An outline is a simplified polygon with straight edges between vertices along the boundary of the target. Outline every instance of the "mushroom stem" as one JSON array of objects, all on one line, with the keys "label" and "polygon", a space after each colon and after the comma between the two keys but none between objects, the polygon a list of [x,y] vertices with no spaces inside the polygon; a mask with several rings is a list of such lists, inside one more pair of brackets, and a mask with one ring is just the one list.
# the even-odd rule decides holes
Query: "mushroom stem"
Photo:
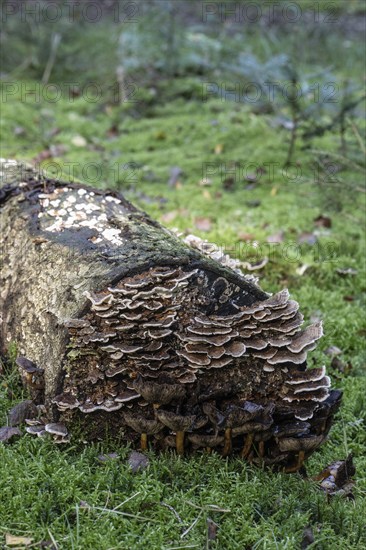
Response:
[{"label": "mushroom stem", "polygon": [[227,428],[225,429],[224,440],[224,446],[222,454],[225,457],[231,454],[232,450],[232,428]]},{"label": "mushroom stem", "polygon": [[147,434],[142,432],[140,440],[141,448],[142,451],[146,451],[148,448],[148,441]]},{"label": "mushroom stem", "polygon": [[305,457],[305,451],[299,451],[298,457],[296,463],[291,466],[289,466],[285,467],[284,472],[287,473],[293,473],[298,471],[302,467]]},{"label": "mushroom stem", "polygon": [[259,444],[258,449],[259,455],[262,459],[264,456],[264,452],[265,448],[264,445],[264,441],[260,441]]},{"label": "mushroom stem", "polygon": [[248,433],[246,437],[244,446],[241,452],[241,457],[245,459],[248,457],[254,438],[254,434],[250,433]]},{"label": "mushroom stem", "polygon": [[176,450],[178,455],[184,455],[184,446],[185,432],[183,431],[177,431],[176,434]]}]

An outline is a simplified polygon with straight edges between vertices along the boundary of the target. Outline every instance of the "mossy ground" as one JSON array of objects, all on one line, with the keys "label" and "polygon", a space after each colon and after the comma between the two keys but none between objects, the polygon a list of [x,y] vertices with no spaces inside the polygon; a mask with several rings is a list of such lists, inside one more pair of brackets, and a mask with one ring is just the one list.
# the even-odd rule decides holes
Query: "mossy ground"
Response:
[{"label": "mossy ground", "polygon": [[[167,226],[194,233],[223,246],[233,255],[253,263],[267,255],[269,262],[259,271],[262,288],[272,292],[288,286],[293,297],[299,301],[306,318],[322,317],[326,334],[310,361],[327,364],[334,386],[344,390],[343,404],[327,443],[307,463],[308,474],[313,476],[331,462],[353,452],[357,469],[354,501],[337,496],[330,499],[311,481],[296,475],[277,474],[256,469],[237,459],[222,460],[217,454],[178,458],[172,452],[158,457],[149,453],[150,467],[133,476],[126,461],[129,451],[122,443],[109,441],[89,446],[75,440],[66,448],[26,436],[8,445],[0,444],[0,547],[6,533],[31,536],[36,548],[41,541],[52,541],[58,549],[162,549],[184,548],[294,550],[300,548],[305,527],[311,526],[315,541],[308,547],[327,550],[366,548],[366,392],[364,338],[366,331],[364,317],[364,175],[358,163],[339,154],[339,135],[329,134],[312,142],[310,149],[298,143],[294,160],[298,168],[283,172],[289,137],[288,131],[272,125],[273,115],[257,115],[245,106],[215,99],[205,102],[176,99],[147,108],[144,116],[137,116],[140,104],[113,107],[79,98],[54,102],[22,100],[20,91],[3,102],[1,128],[4,142],[2,157],[32,160],[52,144],[54,156],[66,179],[71,163],[75,163],[73,177],[94,184],[96,170],[101,170],[97,185],[119,188],[131,200]],[[0,382],[0,425],[6,425],[8,409],[24,397],[13,373]],[[334,344],[342,350],[342,362],[353,366],[346,374],[333,369],[325,349]],[[348,158],[358,159],[360,144],[351,127],[347,132]],[[313,220],[322,214],[331,217],[332,228],[316,227]],[[184,171],[176,185],[167,185],[173,165]],[[207,520],[211,519],[218,525],[215,540],[208,540]],[[330,161],[338,166],[335,177],[318,167]],[[101,464],[98,455],[116,451],[119,458]],[[266,169],[256,184],[248,180],[258,166]],[[283,242],[269,244],[266,239],[283,230]],[[43,167],[60,176],[58,167],[46,159]],[[355,269],[354,274],[341,276],[336,269]],[[224,182],[235,165],[234,182]],[[207,176],[212,181],[208,187],[198,183]],[[190,88],[189,79],[175,85]],[[328,158],[322,157],[317,151],[327,151]],[[149,91],[139,90],[140,95],[146,97]]]}]

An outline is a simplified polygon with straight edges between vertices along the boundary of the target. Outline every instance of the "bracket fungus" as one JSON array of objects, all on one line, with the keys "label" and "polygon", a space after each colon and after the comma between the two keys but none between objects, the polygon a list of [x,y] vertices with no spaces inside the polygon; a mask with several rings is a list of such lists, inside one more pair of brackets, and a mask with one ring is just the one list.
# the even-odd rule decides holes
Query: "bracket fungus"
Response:
[{"label": "bracket fungus", "polygon": [[54,181],[22,165],[4,161],[1,167],[5,183],[0,192],[3,263],[0,279],[2,316],[1,347],[5,351],[11,341],[16,341],[21,354],[17,362],[24,381],[36,401],[45,403],[44,423],[28,426],[27,431],[42,436],[49,433],[59,442],[66,442],[75,422],[84,429],[85,438],[98,439],[111,432],[144,449],[150,445],[159,450],[174,445],[179,453],[200,449],[215,449],[225,456],[235,453],[256,464],[272,465],[290,471],[298,470],[306,458],[325,441],[341,399],[341,392],[330,389],[330,380],[323,367],[308,368],[307,356],[322,335],[321,323],[314,323],[302,328],[303,316],[286,289],[271,296],[262,290],[254,277],[241,272],[239,262],[193,236],[183,241],[136,208],[115,191],[104,191],[69,182]]}]

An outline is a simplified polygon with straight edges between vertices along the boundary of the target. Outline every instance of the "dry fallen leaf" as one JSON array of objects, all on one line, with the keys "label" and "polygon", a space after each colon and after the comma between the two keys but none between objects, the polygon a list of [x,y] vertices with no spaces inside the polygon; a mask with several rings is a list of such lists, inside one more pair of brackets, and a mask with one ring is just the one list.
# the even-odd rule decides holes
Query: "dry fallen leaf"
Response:
[{"label": "dry fallen leaf", "polygon": [[27,418],[29,419],[36,418],[38,414],[38,410],[35,404],[30,400],[26,400],[15,405],[9,412],[8,415],[9,421],[9,425],[13,427],[23,423]]},{"label": "dry fallen leaf", "polygon": [[79,135],[75,135],[71,140],[71,143],[76,147],[84,147],[87,145],[87,141],[86,140],[83,136]]},{"label": "dry fallen leaf", "polygon": [[281,230],[276,233],[267,237],[266,241],[269,243],[282,243],[284,240],[284,232],[285,231]]},{"label": "dry fallen leaf", "polygon": [[317,240],[317,236],[314,234],[310,232],[302,232],[298,238],[298,243],[301,244],[305,243],[311,245],[312,245],[316,244]]},{"label": "dry fallen leaf", "polygon": [[222,183],[223,183],[223,187],[226,191],[230,191],[234,189],[235,183],[235,178],[232,177],[228,177],[224,179]]},{"label": "dry fallen leaf", "polygon": [[211,541],[216,540],[217,536],[218,525],[210,518],[207,518],[207,537],[208,541]]},{"label": "dry fallen leaf", "polygon": [[199,181],[199,186],[203,186],[201,187],[207,186],[211,186],[212,184],[212,180],[209,178],[204,178]]},{"label": "dry fallen leaf", "polygon": [[239,232],[237,236],[239,240],[247,242],[255,241],[255,236],[252,234],[243,232]]},{"label": "dry fallen leaf", "polygon": [[6,533],[5,538],[5,542],[6,546],[10,546],[13,547],[15,546],[26,547],[31,545],[34,539],[29,537],[21,536],[16,536],[9,533]]},{"label": "dry fallen leaf", "polygon": [[146,469],[149,465],[149,459],[143,454],[136,451],[132,451],[134,452],[131,452],[128,458],[128,462],[131,468],[133,473]]},{"label": "dry fallen leaf", "polygon": [[248,175],[247,173],[244,179],[249,182],[256,182],[258,178],[258,175],[255,173],[249,173]]},{"label": "dry fallen leaf", "polygon": [[177,166],[174,166],[170,168],[170,176],[168,182],[168,186],[173,187],[177,187],[180,183],[180,179],[183,174],[183,172],[181,168]]},{"label": "dry fallen leaf", "polygon": [[338,358],[340,357],[333,357],[331,363],[331,368],[340,372],[346,375],[352,370],[352,366],[351,362],[345,363]]},{"label": "dry fallen leaf", "polygon": [[355,482],[351,478],[356,474],[356,469],[353,463],[353,459],[352,454],[349,454],[347,458],[344,460],[337,461],[332,463],[323,470],[319,475],[314,477],[313,479],[320,482],[320,488],[325,491],[328,495],[332,496],[337,494],[345,496],[353,500],[354,498],[352,491]]},{"label": "dry fallen leaf", "polygon": [[313,532],[311,527],[309,526],[304,529],[303,533],[303,537],[301,543],[301,550],[306,550],[315,540]]},{"label": "dry fallen leaf", "polygon": [[322,215],[319,215],[318,217],[314,219],[314,224],[319,227],[330,228],[331,228],[332,224],[332,221],[330,217]]},{"label": "dry fallen leaf", "polygon": [[336,346],[332,345],[333,346],[330,346],[323,352],[327,355],[334,357],[341,354],[342,352],[342,350]]},{"label": "dry fallen leaf", "polygon": [[198,230],[202,231],[207,232],[211,230],[212,224],[211,220],[208,218],[196,218],[195,221],[195,226]]},{"label": "dry fallen leaf", "polygon": [[112,460],[114,460],[118,458],[118,453],[114,452],[113,452],[105,455],[104,454],[100,455],[97,457],[100,462],[105,463],[103,462],[108,462]]},{"label": "dry fallen leaf", "polygon": [[165,223],[171,223],[177,216],[177,211],[172,211],[162,214],[161,219],[162,222]]},{"label": "dry fallen leaf", "polygon": [[21,434],[20,430],[17,428],[6,426],[0,428],[0,442],[6,442],[10,441],[13,437],[18,436],[22,435]]}]

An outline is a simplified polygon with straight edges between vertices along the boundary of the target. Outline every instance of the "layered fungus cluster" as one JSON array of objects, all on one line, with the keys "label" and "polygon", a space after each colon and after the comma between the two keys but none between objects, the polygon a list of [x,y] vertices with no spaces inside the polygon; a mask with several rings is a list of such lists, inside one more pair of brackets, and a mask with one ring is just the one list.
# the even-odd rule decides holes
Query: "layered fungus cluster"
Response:
[{"label": "layered fungus cluster", "polygon": [[70,351],[66,361],[62,392],[54,400],[62,422],[81,421],[91,437],[99,437],[107,430],[130,441],[138,440],[144,450],[149,442],[157,448],[175,447],[178,453],[198,449],[216,449],[225,456],[235,452],[255,463],[282,464],[290,471],[298,469],[306,457],[320,445],[328,433],[332,418],[340,399],[339,392],[329,390],[330,381],[323,368],[306,369],[307,352],[314,349],[323,332],[319,322],[302,329],[303,317],[286,290],[259,301],[241,287],[209,271],[166,266],[156,267],[123,279],[115,285],[96,293],[86,293],[91,306],[82,318],[68,320],[67,325],[70,336]]}]

